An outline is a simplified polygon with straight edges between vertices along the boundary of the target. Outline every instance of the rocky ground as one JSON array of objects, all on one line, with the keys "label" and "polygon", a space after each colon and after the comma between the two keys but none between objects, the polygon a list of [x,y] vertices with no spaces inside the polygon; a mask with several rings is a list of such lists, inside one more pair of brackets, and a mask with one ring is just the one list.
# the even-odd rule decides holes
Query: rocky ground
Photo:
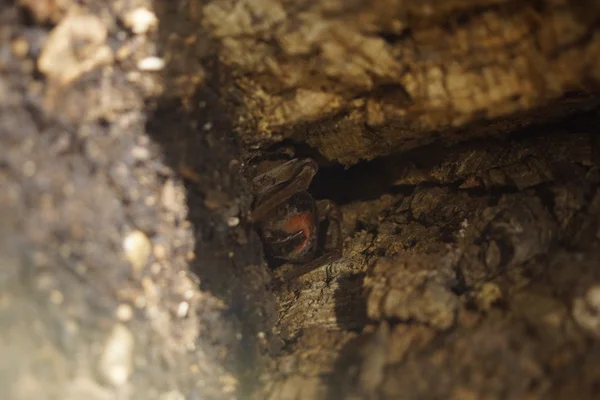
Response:
[{"label": "rocky ground", "polygon": [[2,388],[4,398],[162,398],[235,398],[244,385],[249,365],[261,363],[256,334],[270,329],[276,308],[273,297],[263,290],[269,271],[260,261],[261,247],[253,231],[240,226],[239,215],[244,206],[244,188],[230,169],[241,149],[221,118],[210,92],[195,98],[195,114],[163,94],[170,75],[164,68],[164,52],[158,45],[157,17],[149,2],[104,1],[87,4],[64,2],[26,2],[1,8],[0,37],[4,46],[0,55],[2,195],[2,327]]}]

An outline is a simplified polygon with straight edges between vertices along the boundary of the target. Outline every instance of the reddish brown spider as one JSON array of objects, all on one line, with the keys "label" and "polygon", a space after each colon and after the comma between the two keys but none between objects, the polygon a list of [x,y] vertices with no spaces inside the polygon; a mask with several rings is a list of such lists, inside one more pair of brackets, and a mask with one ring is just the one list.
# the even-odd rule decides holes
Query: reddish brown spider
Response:
[{"label": "reddish brown spider", "polygon": [[333,262],[341,257],[343,244],[341,232],[342,214],[335,204],[328,200],[315,200],[307,190],[318,169],[317,163],[311,158],[294,158],[294,153],[289,148],[270,153],[261,153],[253,156],[245,164],[245,173],[250,183],[255,200],[249,219],[252,223],[256,224],[268,254],[275,259],[283,260],[296,265],[283,275],[283,280],[289,280],[305,274],[325,264]]}]

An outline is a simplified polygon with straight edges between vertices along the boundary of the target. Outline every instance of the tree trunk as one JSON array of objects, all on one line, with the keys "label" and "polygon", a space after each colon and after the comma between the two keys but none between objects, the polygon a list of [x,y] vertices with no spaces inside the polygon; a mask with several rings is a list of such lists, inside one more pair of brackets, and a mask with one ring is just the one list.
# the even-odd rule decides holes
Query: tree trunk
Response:
[{"label": "tree trunk", "polygon": [[[0,125],[1,206],[0,245],[1,397],[13,399],[229,399],[564,398],[591,399],[597,397],[600,326],[600,148],[597,136],[600,70],[600,3],[571,0],[521,1],[498,0],[289,2],[280,0],[136,1],[107,0],[90,2],[18,0],[0,8]],[[273,284],[280,271],[265,260],[262,242],[247,218],[253,204],[251,185],[241,177],[245,157],[257,148],[293,144],[299,157],[313,156],[321,167],[309,190],[316,197],[337,201],[343,213],[343,257],[279,287]]]}]

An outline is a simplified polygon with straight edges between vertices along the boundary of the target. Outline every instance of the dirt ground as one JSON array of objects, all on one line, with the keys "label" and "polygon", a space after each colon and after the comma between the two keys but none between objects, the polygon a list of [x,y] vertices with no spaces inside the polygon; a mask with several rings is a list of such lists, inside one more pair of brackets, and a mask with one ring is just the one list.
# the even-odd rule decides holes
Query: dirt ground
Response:
[{"label": "dirt ground", "polygon": [[[256,339],[259,331],[270,336],[276,310],[274,297],[265,292],[269,269],[261,262],[262,247],[254,231],[235,221],[250,201],[232,167],[242,150],[209,90],[195,97],[192,111],[171,98],[173,91],[159,97],[174,71],[155,71],[156,38],[167,34],[143,17],[138,17],[148,33],[132,34],[132,12],[150,9],[152,4],[107,1],[80,5],[68,2],[27,2],[2,8],[1,38],[11,45],[2,49],[0,90],[1,94],[3,240],[2,305],[3,397],[18,399],[41,398],[234,398],[254,374],[248,365],[259,365],[264,345]],[[201,42],[198,52],[183,54],[169,65],[172,69],[194,57],[212,57]],[[183,28],[175,22],[163,17],[163,29]]]},{"label": "dirt ground", "polygon": [[[13,399],[403,399],[594,399],[600,397],[600,150],[598,98],[589,90],[565,95],[548,106],[511,120],[510,113],[495,121],[505,136],[472,135],[458,144],[456,138],[471,122],[452,132],[451,140],[436,142],[437,132],[395,153],[380,143],[356,151],[344,146],[345,140],[360,149],[364,121],[338,116],[314,123],[289,113],[266,128],[263,133],[279,123],[291,125],[278,136],[248,138],[248,126],[260,126],[269,108],[256,106],[255,120],[247,111],[249,87],[262,97],[276,84],[258,73],[251,85],[242,73],[254,58],[242,51],[237,69],[230,53],[246,36],[210,30],[227,15],[218,12],[225,3],[177,2],[109,0],[91,2],[22,0],[0,8],[0,67],[0,212],[0,326],[0,383],[2,398]],[[294,144],[298,156],[315,158],[321,167],[309,190],[316,198],[336,201],[343,214],[344,257],[281,286],[273,285],[276,269],[265,260],[262,241],[246,218],[254,200],[239,170],[260,142]],[[348,108],[367,87],[352,87],[352,101],[331,104]],[[332,77],[322,91],[341,93]],[[246,28],[273,16],[255,15]],[[273,69],[290,78],[297,64],[285,69]],[[389,103],[389,93],[378,89],[375,97]],[[348,126],[355,126],[342,141],[335,141]],[[257,40],[265,54],[272,42]],[[529,106],[540,99],[532,91]]]}]

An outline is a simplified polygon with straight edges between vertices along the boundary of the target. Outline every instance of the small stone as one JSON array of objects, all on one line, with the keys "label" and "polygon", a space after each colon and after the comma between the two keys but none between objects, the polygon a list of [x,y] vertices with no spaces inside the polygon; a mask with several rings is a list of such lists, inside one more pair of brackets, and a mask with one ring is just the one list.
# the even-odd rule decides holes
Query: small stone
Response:
[{"label": "small stone", "polygon": [[123,325],[119,324],[114,327],[105,345],[104,350],[99,363],[99,370],[102,375],[108,382],[114,386],[123,386],[128,380],[133,368],[133,359],[134,337],[130,330]]},{"label": "small stone", "polygon": [[585,299],[588,306],[591,310],[596,311],[599,315],[600,313],[600,285],[595,285],[588,289],[586,293]]},{"label": "small stone", "polygon": [[150,30],[156,28],[158,20],[155,14],[151,11],[145,8],[141,7],[132,11],[125,16],[124,21],[125,25],[135,34],[142,34],[146,33]]},{"label": "small stone", "polygon": [[139,271],[147,264],[152,251],[152,246],[150,241],[144,233],[140,231],[134,231],[128,235],[123,242],[123,248],[127,259],[136,271]]},{"label": "small stone", "polygon": [[227,223],[229,227],[234,227],[238,225],[239,225],[240,221],[238,217],[230,217],[227,219]]},{"label": "small stone", "polygon": [[176,212],[182,208],[185,201],[185,195],[180,187],[176,186],[175,182],[173,180],[169,180],[164,184],[161,196],[161,201],[163,206],[168,210],[172,212]]},{"label": "small stone", "polygon": [[100,18],[92,15],[75,15],[64,18],[51,32],[38,59],[38,68],[42,73],[64,85],[76,79],[83,74],[90,71],[99,66],[112,62],[113,58],[112,50],[106,43],[108,32],[106,27]]},{"label": "small stone", "polygon": [[[153,249],[153,253],[155,258],[159,260],[163,260],[165,259],[167,254],[167,250],[165,246],[162,244],[156,244]],[[160,270],[160,265],[159,268]]]},{"label": "small stone", "polygon": [[179,318],[183,318],[188,315],[187,314],[189,310],[189,303],[187,302],[180,302],[177,309],[177,315]]},{"label": "small stone", "polygon": [[575,298],[573,302],[572,314],[575,321],[586,331],[600,338],[600,285],[594,285],[587,290],[584,296]]},{"label": "small stone", "polygon": [[131,153],[132,157],[138,160],[148,160],[150,157],[150,151],[145,147],[140,146],[136,146],[132,148]]},{"label": "small stone", "polygon": [[152,57],[147,57],[139,61],[137,65],[138,69],[142,71],[153,72],[161,71],[165,67],[165,63],[164,59],[154,56],[150,56]]},{"label": "small stone", "polygon": [[190,300],[194,297],[195,293],[193,290],[188,290],[183,293],[183,296],[186,300]]},{"label": "small stone", "polygon": [[133,315],[133,311],[132,307],[128,304],[121,304],[117,307],[116,312],[116,316],[120,321],[125,322],[131,320],[131,319]]}]

